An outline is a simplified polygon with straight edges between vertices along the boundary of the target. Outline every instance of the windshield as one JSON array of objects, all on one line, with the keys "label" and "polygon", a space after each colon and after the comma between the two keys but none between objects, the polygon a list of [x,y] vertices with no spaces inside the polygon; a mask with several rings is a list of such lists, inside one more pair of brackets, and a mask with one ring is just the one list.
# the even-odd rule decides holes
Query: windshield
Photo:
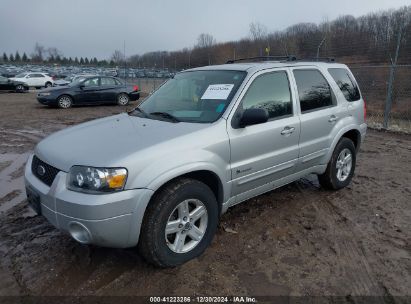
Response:
[{"label": "windshield", "polygon": [[23,78],[28,74],[24,73],[21,73],[17,75],[16,74],[15,78]]},{"label": "windshield", "polygon": [[179,73],[174,78],[169,80],[143,102],[139,107],[150,118],[156,119],[158,116],[165,117],[174,117],[175,121],[202,123],[210,123],[216,121],[222,114],[237,91],[246,75],[245,71],[215,71],[196,71]]}]

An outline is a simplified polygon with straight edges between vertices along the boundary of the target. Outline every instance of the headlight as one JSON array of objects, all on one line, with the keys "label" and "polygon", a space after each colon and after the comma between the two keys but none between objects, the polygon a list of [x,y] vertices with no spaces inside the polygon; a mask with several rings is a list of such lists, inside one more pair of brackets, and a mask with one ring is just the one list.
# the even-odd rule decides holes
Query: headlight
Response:
[{"label": "headlight", "polygon": [[100,168],[81,166],[72,166],[69,173],[68,185],[68,189],[75,191],[92,193],[111,192],[119,191],[123,190],[127,179],[127,170],[124,168]]},{"label": "headlight", "polygon": [[38,93],[38,96],[48,96],[52,93],[46,92],[42,93]]}]

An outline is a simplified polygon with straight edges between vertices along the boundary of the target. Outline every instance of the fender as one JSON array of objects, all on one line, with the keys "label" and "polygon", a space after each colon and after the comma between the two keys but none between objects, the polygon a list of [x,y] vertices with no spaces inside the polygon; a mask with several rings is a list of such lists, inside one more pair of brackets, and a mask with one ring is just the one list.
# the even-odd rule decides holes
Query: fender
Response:
[{"label": "fender", "polygon": [[358,124],[351,123],[351,124],[345,126],[341,129],[339,131],[334,137],[333,141],[327,154],[325,159],[327,164],[329,162],[331,158],[335,148],[337,144],[344,134],[349,131],[354,130],[358,131],[359,134],[361,134],[361,131],[358,125]]}]

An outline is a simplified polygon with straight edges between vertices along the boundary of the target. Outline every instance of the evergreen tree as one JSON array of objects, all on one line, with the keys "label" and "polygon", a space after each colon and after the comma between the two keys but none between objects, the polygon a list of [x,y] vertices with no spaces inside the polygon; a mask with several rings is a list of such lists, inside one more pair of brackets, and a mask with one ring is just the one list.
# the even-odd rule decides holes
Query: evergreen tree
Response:
[{"label": "evergreen tree", "polygon": [[9,56],[9,60],[10,62],[14,62],[15,61],[14,58],[13,54],[10,54]]},{"label": "evergreen tree", "polygon": [[15,56],[15,61],[17,62],[21,62],[21,58],[19,53],[17,50]]},{"label": "evergreen tree", "polygon": [[68,63],[71,64],[73,63],[73,59],[70,57],[69,56]]},{"label": "evergreen tree", "polygon": [[84,61],[87,66],[89,63],[90,63],[88,58],[86,56]]},{"label": "evergreen tree", "polygon": [[93,65],[98,65],[98,61],[96,57],[94,57],[93,60]]},{"label": "evergreen tree", "polygon": [[79,61],[80,65],[82,65],[84,64],[84,60],[82,56],[80,59],[80,63]]},{"label": "evergreen tree", "polygon": [[75,57],[74,63],[77,64],[79,64],[79,61],[77,57]]},{"label": "evergreen tree", "polygon": [[28,58],[25,52],[24,52],[22,57],[22,61],[25,62],[29,61],[28,60]]},{"label": "evergreen tree", "polygon": [[6,53],[3,53],[3,62],[8,62],[8,57]]}]

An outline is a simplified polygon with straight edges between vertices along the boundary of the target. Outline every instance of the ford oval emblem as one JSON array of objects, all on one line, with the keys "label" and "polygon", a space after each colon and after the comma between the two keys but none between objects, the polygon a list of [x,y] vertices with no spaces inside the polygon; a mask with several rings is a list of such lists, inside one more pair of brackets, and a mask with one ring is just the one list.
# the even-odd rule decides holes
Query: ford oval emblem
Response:
[{"label": "ford oval emblem", "polygon": [[44,167],[45,166],[39,165],[37,169],[37,173],[41,176],[45,176],[44,175],[46,171]]}]

